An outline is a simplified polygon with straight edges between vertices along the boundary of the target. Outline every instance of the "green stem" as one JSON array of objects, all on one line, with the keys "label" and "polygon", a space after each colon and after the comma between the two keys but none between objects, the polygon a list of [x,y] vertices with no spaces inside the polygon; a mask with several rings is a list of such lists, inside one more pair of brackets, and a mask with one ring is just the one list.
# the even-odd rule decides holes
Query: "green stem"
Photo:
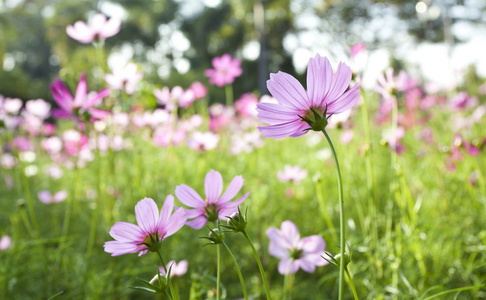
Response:
[{"label": "green stem", "polygon": [[290,263],[287,271],[284,276],[283,291],[283,297],[281,297],[285,300],[287,300],[288,296],[288,292],[290,289],[289,282],[291,281],[289,280],[290,274],[290,269],[292,265],[292,263]]},{"label": "green stem", "polygon": [[218,243],[217,248],[217,285],[216,289],[217,289],[216,293],[217,297],[217,300],[220,300],[220,284],[221,280],[220,275],[221,275],[220,273],[221,263],[220,246]]},{"label": "green stem", "polygon": [[225,87],[226,105],[228,107],[232,107],[233,105],[233,89],[231,84],[227,84]]},{"label": "green stem", "polygon": [[344,279],[345,267],[346,263],[345,254],[345,227],[344,210],[343,191],[341,175],[340,169],[336,152],[333,145],[331,139],[324,128],[322,131],[326,138],[329,144],[332,151],[336,167],[338,184],[339,190],[339,196],[340,218],[340,252],[341,262],[339,268],[339,300],[343,300]]},{"label": "green stem", "polygon": [[356,291],[352,278],[347,268],[345,268],[345,272],[347,276],[348,280],[348,283],[351,289],[355,300],[359,300],[359,298]]},{"label": "green stem", "polygon": [[168,277],[169,284],[169,288],[171,292],[172,298],[174,299],[176,298],[174,288],[171,281],[170,276],[168,273],[166,265],[161,253],[160,254],[160,250],[158,251],[157,252],[158,256],[161,262],[166,274]]},{"label": "green stem", "polygon": [[264,270],[257,252],[250,238],[246,232],[247,231],[242,231],[243,234],[247,240],[251,247],[258,265],[261,275],[264,285],[267,299],[271,299],[271,298],[267,281]]},{"label": "green stem", "polygon": [[237,262],[233,254],[227,244],[223,241],[222,244],[225,246],[233,260],[235,267],[237,271],[242,288],[245,300],[248,300],[247,292],[243,277],[241,273],[241,271]]}]

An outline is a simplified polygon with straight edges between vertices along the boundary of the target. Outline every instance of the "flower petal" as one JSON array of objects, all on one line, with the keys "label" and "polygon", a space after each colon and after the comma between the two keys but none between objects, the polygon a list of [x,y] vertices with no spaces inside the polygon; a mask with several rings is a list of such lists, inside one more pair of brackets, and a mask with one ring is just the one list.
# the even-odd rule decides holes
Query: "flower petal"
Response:
[{"label": "flower petal", "polygon": [[328,93],[325,98],[325,103],[330,103],[343,94],[345,90],[349,87],[350,81],[351,81],[352,73],[351,69],[344,63],[340,62],[337,70],[333,77],[332,85]]},{"label": "flower petal", "polygon": [[294,262],[299,266],[297,267],[299,267],[306,272],[311,273],[313,273],[315,270],[315,265],[311,262],[307,260],[303,259],[299,259]]},{"label": "flower petal", "polygon": [[307,94],[305,90],[299,82],[291,75],[284,72],[279,72],[275,74],[270,74],[270,80],[267,81],[267,87],[271,94],[277,99],[279,103],[290,108],[300,109],[304,110],[309,109],[310,103]]},{"label": "flower petal", "polygon": [[219,204],[225,203],[229,201],[236,196],[236,195],[241,189],[243,185],[244,181],[243,177],[240,174],[239,176],[235,176],[229,185],[224,193],[219,199],[217,202]]},{"label": "flower petal", "polygon": [[187,225],[197,230],[202,228],[207,222],[206,216],[202,215],[204,216],[200,216],[195,219],[191,221],[186,222],[186,226]]},{"label": "flower petal", "polygon": [[279,229],[272,227],[271,227],[266,230],[266,234],[268,238],[269,238],[271,243],[275,243],[275,246],[284,249],[290,249],[292,246],[288,241],[282,234],[282,233]]},{"label": "flower petal", "polygon": [[293,248],[297,247],[299,243],[300,239],[300,235],[298,230],[295,224],[289,220],[285,221],[281,224],[281,229],[282,235],[289,243]]},{"label": "flower petal", "polygon": [[302,122],[299,118],[299,120],[295,120],[290,122],[272,125],[265,127],[258,127],[263,136],[270,138],[279,138],[288,137],[292,135],[298,131],[301,127],[302,126]]},{"label": "flower petal", "polygon": [[202,199],[196,191],[190,187],[184,184],[180,184],[182,185],[177,186],[175,190],[176,197],[185,205],[190,207],[197,208],[204,207],[206,206],[206,202]]},{"label": "flower petal", "polygon": [[118,222],[113,225],[110,231],[111,236],[118,241],[123,242],[129,242],[138,244],[144,241],[146,234],[139,227],[133,224],[125,222]]},{"label": "flower petal", "polygon": [[278,266],[278,269],[279,273],[283,275],[287,274],[291,274],[296,273],[299,267],[297,263],[292,259],[291,258],[287,258],[282,260],[281,260]]},{"label": "flower petal", "polygon": [[307,72],[307,91],[309,98],[311,102],[314,107],[321,107],[323,103],[322,103],[331,86],[332,80],[332,68],[329,61],[326,57],[321,57],[317,53],[315,57],[310,59],[309,62]]},{"label": "flower petal", "polygon": [[315,235],[311,236],[305,237],[300,241],[300,247],[304,252],[304,254],[317,254],[321,255],[324,251],[325,250],[326,244],[324,240],[321,236]]},{"label": "flower petal", "polygon": [[139,226],[146,234],[152,234],[156,232],[158,226],[159,216],[158,208],[156,204],[153,199],[149,198],[144,198],[138,202],[135,208],[136,219]]},{"label": "flower petal", "polygon": [[258,113],[257,116],[260,120],[271,125],[283,123],[299,119],[298,114],[304,115],[304,112],[302,110],[298,110],[291,108],[286,107],[282,105],[274,103],[258,103],[256,109]]},{"label": "flower petal", "polygon": [[85,73],[81,73],[80,80],[77,86],[73,104],[74,107],[83,107],[85,102],[86,102],[87,92],[87,88],[86,75]]},{"label": "flower petal", "polygon": [[359,84],[357,83],[348,91],[332,102],[328,104],[328,108],[327,113],[330,114],[338,114],[346,111],[352,108],[358,102],[360,95]]},{"label": "flower petal", "polygon": [[169,219],[165,228],[160,228],[160,232],[165,232],[164,237],[164,239],[169,236],[173,235],[176,232],[181,228],[183,227],[187,220],[187,218],[185,214],[185,210],[179,207]]},{"label": "flower petal", "polygon": [[164,227],[167,223],[169,219],[173,209],[174,205],[174,198],[172,195],[168,195],[165,200],[160,213],[159,222],[159,227]]},{"label": "flower petal", "polygon": [[205,189],[206,199],[209,204],[217,202],[218,199],[222,192],[223,188],[223,180],[221,175],[218,171],[211,170],[206,174],[205,179]]},{"label": "flower petal", "polygon": [[134,243],[130,243],[115,241],[107,241],[109,242],[105,242],[104,247],[105,252],[110,253],[112,253],[112,256],[117,256],[126,254],[131,253],[135,253],[139,251],[142,247]]},{"label": "flower petal", "polygon": [[185,214],[188,219],[196,218],[197,217],[205,214],[205,212],[203,208],[199,208],[195,209],[183,209],[185,210]]}]

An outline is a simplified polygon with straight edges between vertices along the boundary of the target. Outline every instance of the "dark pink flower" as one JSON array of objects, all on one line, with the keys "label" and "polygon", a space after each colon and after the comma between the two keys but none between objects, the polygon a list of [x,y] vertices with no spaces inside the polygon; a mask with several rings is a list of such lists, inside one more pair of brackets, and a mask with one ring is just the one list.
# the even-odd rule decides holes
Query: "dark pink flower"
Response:
[{"label": "dark pink flower", "polygon": [[343,63],[340,63],[334,75],[329,60],[325,57],[321,57],[317,54],[314,58],[310,58],[307,74],[307,92],[303,87],[293,76],[283,72],[275,74],[270,74],[270,78],[267,82],[267,87],[271,94],[278,100],[279,104],[267,103],[257,104],[258,118],[271,126],[259,127],[263,136],[271,138],[296,137],[304,135],[311,126],[303,118],[314,121],[316,112],[321,118],[344,112],[352,108],[359,99],[359,83],[349,89],[352,73],[350,68]]},{"label": "dark pink flower", "polygon": [[82,21],[77,21],[72,25],[68,25],[66,29],[66,33],[72,38],[82,43],[89,43],[94,41],[97,39],[102,41],[109,37],[116,35],[120,30],[121,22],[117,17],[111,17],[108,21],[105,15],[101,14],[96,14],[91,21],[89,25]]},{"label": "dark pink flower", "polygon": [[281,225],[281,230],[273,227],[267,229],[266,234],[270,240],[269,253],[273,256],[281,259],[278,268],[279,273],[283,275],[296,273],[299,268],[309,273],[313,273],[316,266],[325,266],[328,262],[322,258],[326,245],[326,244],[323,238],[317,235],[305,237],[301,239],[299,232],[295,224],[290,221],[284,221]]},{"label": "dark pink flower", "polygon": [[222,195],[223,187],[223,180],[221,174],[216,171],[212,170],[205,176],[205,194],[206,198],[204,199],[192,188],[184,184],[177,186],[175,192],[178,199],[185,205],[195,209],[186,210],[186,216],[192,220],[187,222],[187,225],[195,229],[200,229],[208,222],[215,222],[219,220],[223,220],[238,210],[238,206],[248,197],[249,193],[247,193],[235,201],[231,201],[241,189],[244,181],[242,176],[235,176],[224,193]]},{"label": "dark pink flower", "polygon": [[125,254],[139,252],[139,256],[146,254],[149,251],[158,251],[160,248],[160,244],[163,240],[177,232],[185,223],[187,219],[183,209],[177,209],[172,215],[174,200],[173,196],[169,195],[165,200],[159,215],[157,204],[151,198],[145,198],[139,201],[135,207],[135,213],[138,226],[127,222],[119,222],[112,226],[110,234],[116,241],[109,241],[104,244],[105,252],[112,253],[112,256],[117,256]]},{"label": "dark pink flower", "polygon": [[240,59],[234,59],[228,54],[224,54],[220,57],[213,58],[212,63],[213,69],[207,69],[204,76],[209,77],[209,83],[217,86],[222,87],[228,84],[232,84],[236,78],[242,74],[241,63]]},{"label": "dark pink flower", "polygon": [[110,93],[108,89],[104,89],[97,93],[93,94],[88,94],[87,89],[86,75],[82,72],[74,98],[62,81],[58,77],[50,86],[54,99],[60,108],[53,111],[53,116],[57,118],[71,118],[83,120],[86,116],[92,119],[101,119],[110,114],[108,111],[101,110],[94,107],[100,101],[105,97],[107,97]]}]

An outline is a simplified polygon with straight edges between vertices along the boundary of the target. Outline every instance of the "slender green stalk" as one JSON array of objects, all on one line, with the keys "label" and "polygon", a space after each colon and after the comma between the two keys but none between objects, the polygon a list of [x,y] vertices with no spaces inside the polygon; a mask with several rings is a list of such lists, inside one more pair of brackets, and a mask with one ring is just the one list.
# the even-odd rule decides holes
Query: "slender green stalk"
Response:
[{"label": "slender green stalk", "polygon": [[223,241],[222,244],[225,246],[233,260],[235,267],[237,271],[242,288],[245,300],[248,300],[247,292],[243,277],[241,273],[241,271],[237,262],[233,254],[227,244]]},{"label": "slender green stalk", "polygon": [[220,246],[218,243],[217,248],[217,288],[216,294],[217,300],[220,300],[220,285],[221,279],[220,277],[221,273],[220,275],[221,261]]},{"label": "slender green stalk", "polygon": [[339,192],[340,219],[340,254],[341,260],[339,268],[339,300],[343,299],[344,282],[345,264],[346,264],[345,257],[345,227],[344,210],[343,191],[341,175],[340,169],[336,152],[333,145],[331,139],[324,128],[322,131],[326,138],[329,144],[332,151],[336,167],[338,184]]},{"label": "slender green stalk", "polygon": [[293,259],[291,263],[290,263],[288,268],[284,276],[283,291],[283,295],[282,299],[285,300],[289,299],[288,298],[288,292],[290,289],[291,288],[290,271],[292,265]]},{"label": "slender green stalk", "polygon": [[168,273],[168,271],[164,260],[161,253],[160,254],[160,250],[158,251],[157,252],[158,256],[161,262],[167,276],[168,274],[169,278],[169,288],[171,292],[172,298],[175,299],[176,299],[174,288],[172,284],[172,282]]},{"label": "slender green stalk", "polygon": [[247,231],[242,231],[243,234],[247,240],[251,247],[258,265],[261,275],[264,285],[267,299],[271,299],[267,280],[265,274],[264,270],[257,252],[250,238],[246,232]]},{"label": "slender green stalk", "polygon": [[233,89],[231,84],[227,84],[225,87],[226,105],[226,106],[231,107],[233,106]]},{"label": "slender green stalk", "polygon": [[352,278],[347,268],[345,268],[345,272],[347,276],[348,280],[348,283],[350,287],[353,294],[355,300],[359,300],[359,298],[356,291]]}]

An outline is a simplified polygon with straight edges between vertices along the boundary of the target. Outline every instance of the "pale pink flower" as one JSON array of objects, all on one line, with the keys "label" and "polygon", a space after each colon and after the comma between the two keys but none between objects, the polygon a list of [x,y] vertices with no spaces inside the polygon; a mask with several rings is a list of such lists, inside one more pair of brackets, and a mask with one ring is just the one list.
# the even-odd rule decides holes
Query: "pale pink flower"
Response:
[{"label": "pale pink flower", "polygon": [[224,54],[220,57],[213,58],[212,63],[213,69],[207,69],[205,72],[205,76],[209,78],[210,84],[222,87],[228,84],[232,84],[236,78],[242,74],[241,63],[240,59],[234,59],[228,54]]},{"label": "pale pink flower", "polygon": [[205,181],[205,200],[192,188],[184,184],[177,186],[175,192],[176,196],[183,204],[194,209],[185,209],[187,217],[192,220],[187,222],[187,225],[195,229],[200,229],[208,222],[215,222],[219,220],[224,220],[233,213],[237,211],[240,204],[248,197],[249,193],[247,193],[235,201],[231,201],[241,189],[244,181],[242,176],[235,176],[223,194],[223,180],[221,174],[213,170],[206,174]]},{"label": "pale pink flower", "polygon": [[88,141],[88,137],[85,135],[75,130],[71,129],[69,130],[68,130],[63,133],[64,149],[65,153],[66,153],[71,156],[77,156],[83,148],[87,146]]},{"label": "pale pink flower", "polygon": [[300,234],[295,224],[290,221],[284,221],[279,229],[272,227],[265,232],[270,240],[269,249],[269,254],[281,260],[278,266],[279,273],[283,275],[296,273],[299,268],[309,273],[313,273],[316,266],[323,266],[329,263],[322,258],[326,245],[324,239],[320,236],[316,235],[300,238]]},{"label": "pale pink flower", "polygon": [[2,96],[0,103],[0,110],[12,115],[17,115],[19,112],[23,104],[21,99],[15,98],[3,98]]},{"label": "pale pink flower", "polygon": [[30,114],[36,116],[41,119],[44,120],[50,116],[51,104],[42,99],[37,99],[33,100],[30,100],[26,102],[25,107],[26,111]]},{"label": "pale pink flower", "polygon": [[41,144],[43,149],[48,153],[51,154],[56,154],[61,152],[63,145],[62,141],[59,137],[55,136],[51,136],[42,140]]},{"label": "pale pink flower", "polygon": [[82,43],[89,43],[98,40],[103,41],[107,38],[116,35],[120,31],[121,21],[115,17],[111,17],[108,21],[105,15],[101,14],[96,14],[92,19],[89,25],[82,21],[77,21],[72,25],[68,25],[66,29],[66,33],[72,38]]},{"label": "pale pink flower", "polygon": [[210,119],[209,129],[212,131],[217,131],[221,129],[226,127],[229,124],[235,113],[233,108],[224,106],[223,104],[218,103],[209,107],[209,111]]},{"label": "pale pink flower", "polygon": [[115,66],[112,71],[112,74],[106,74],[104,78],[107,83],[109,84],[112,89],[117,90],[123,90],[129,95],[134,94],[136,84],[143,78],[143,73],[137,69],[137,65],[133,63],[129,63],[123,68],[119,65]]},{"label": "pale pink flower", "polygon": [[5,169],[12,169],[17,164],[17,160],[12,154],[8,153],[3,153],[0,159],[0,165]]},{"label": "pale pink flower", "polygon": [[204,132],[195,131],[187,140],[187,146],[190,148],[199,152],[202,152],[211,150],[217,147],[219,141],[219,137],[217,134],[210,132]]},{"label": "pale pink flower", "polygon": [[479,102],[477,98],[473,96],[470,96],[467,92],[463,91],[459,92],[451,99],[450,106],[453,111],[459,111],[476,107],[477,106]]},{"label": "pale pink flower", "polygon": [[342,134],[340,139],[341,143],[345,144],[345,145],[349,144],[352,140],[354,136],[354,133],[352,129],[346,129]]},{"label": "pale pink flower", "polygon": [[363,43],[355,43],[357,44],[353,44],[350,49],[352,58],[353,57],[356,56],[360,53],[366,51],[367,49],[366,45]]},{"label": "pale pink flower", "polygon": [[[168,262],[166,266],[167,270],[171,270],[170,274],[170,278],[176,277],[180,277],[187,273],[188,265],[188,261],[186,260],[181,260],[178,264],[176,261],[172,260]],[[159,267],[159,270],[162,275],[166,275],[164,267]]]},{"label": "pale pink flower", "polygon": [[298,165],[294,166],[289,165],[285,165],[284,170],[280,171],[277,172],[277,177],[279,181],[284,182],[291,182],[295,184],[299,184],[302,180],[306,178],[308,174],[307,170],[303,169],[299,166]]},{"label": "pale pink flower", "polygon": [[0,251],[4,251],[10,248],[12,243],[12,240],[10,236],[6,235],[5,235],[0,238]]},{"label": "pale pink flower", "polygon": [[135,213],[138,226],[127,222],[118,222],[111,227],[110,235],[117,241],[109,241],[104,244],[105,251],[115,256],[139,252],[139,256],[146,254],[149,251],[158,251],[163,240],[177,232],[186,223],[187,218],[183,209],[178,209],[172,214],[174,206],[174,199],[172,195],[166,197],[159,215],[157,204],[151,198],[145,198],[139,201],[135,207]]},{"label": "pale pink flower", "polygon": [[207,89],[205,85],[200,82],[196,81],[197,82],[193,82],[189,88],[194,94],[194,96],[196,99],[200,99],[204,98],[207,94]]},{"label": "pale pink flower", "polygon": [[168,147],[169,145],[178,146],[183,142],[186,136],[186,131],[182,129],[179,129],[175,130],[169,127],[164,127],[166,128],[160,128],[156,129],[153,135],[152,139],[153,143],[157,146],[164,147]]},{"label": "pale pink flower", "polygon": [[46,167],[45,171],[48,176],[54,179],[59,179],[63,176],[64,172],[63,171],[58,165],[51,165]]},{"label": "pale pink flower", "polygon": [[63,201],[67,198],[68,194],[67,191],[63,190],[52,194],[47,190],[43,190],[38,193],[38,197],[41,202],[45,204],[49,204],[58,203]]},{"label": "pale pink flower", "polygon": [[266,86],[280,104],[264,103],[257,104],[258,118],[271,126],[257,128],[262,132],[263,136],[271,138],[298,137],[306,134],[311,127],[309,122],[313,122],[316,114],[321,118],[326,118],[331,115],[342,113],[352,108],[359,99],[360,92],[358,83],[349,89],[352,74],[351,69],[342,62],[334,75],[329,60],[316,54],[314,58],[310,58],[307,74],[307,92],[303,87],[293,76],[283,72],[271,74]]}]

